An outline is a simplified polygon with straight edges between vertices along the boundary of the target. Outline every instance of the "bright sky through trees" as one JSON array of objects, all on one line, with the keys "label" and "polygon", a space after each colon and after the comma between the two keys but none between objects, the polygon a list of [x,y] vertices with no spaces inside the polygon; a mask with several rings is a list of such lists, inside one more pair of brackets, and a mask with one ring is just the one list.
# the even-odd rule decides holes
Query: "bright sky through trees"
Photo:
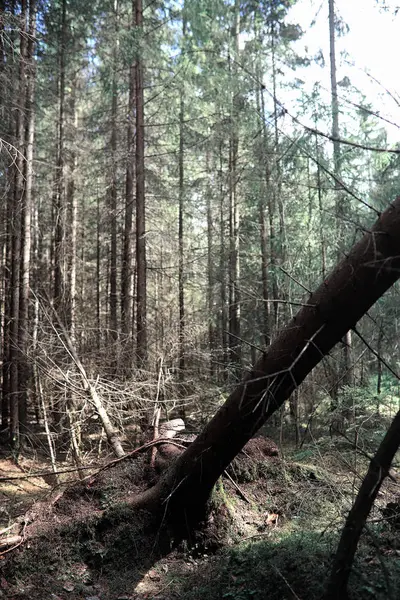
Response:
[{"label": "bright sky through trees", "polygon": [[[386,1],[387,10],[383,10],[377,0],[336,0],[335,9],[338,19],[350,29],[336,39],[337,53],[338,83],[348,76],[350,84],[365,94],[366,101],[370,102],[374,111],[400,125],[400,106],[384,91],[384,87],[400,102],[400,74],[395,63],[398,52],[398,42],[400,27],[400,13],[396,14],[397,0]],[[312,89],[315,82],[319,81],[328,94],[330,89],[329,76],[328,2],[317,0],[301,0],[289,11],[288,22],[299,23],[305,33],[295,48],[301,54],[305,52],[311,58],[322,50],[325,63],[324,67],[315,65],[298,71],[298,75],[303,79],[308,90]],[[399,129],[385,124],[388,134],[389,143],[395,143],[399,138]],[[351,98],[350,88],[342,88],[342,92],[347,98]]]}]

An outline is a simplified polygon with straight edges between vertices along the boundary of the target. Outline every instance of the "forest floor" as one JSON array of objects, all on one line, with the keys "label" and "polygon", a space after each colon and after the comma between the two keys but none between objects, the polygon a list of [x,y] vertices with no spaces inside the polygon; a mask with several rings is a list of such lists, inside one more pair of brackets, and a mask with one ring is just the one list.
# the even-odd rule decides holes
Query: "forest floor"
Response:
[{"label": "forest floor", "polygon": [[[217,486],[212,500],[213,510],[203,532],[189,543],[176,541],[168,530],[143,511],[132,512],[128,501],[151,483],[152,475],[149,471],[146,457],[127,458],[100,472],[86,476],[85,480],[52,488],[48,476],[13,479],[50,469],[47,461],[32,457],[19,458],[18,463],[5,455],[0,461],[0,542],[11,535],[17,536],[14,545],[0,548],[0,597],[9,600],[168,600],[184,598],[191,600],[301,599],[306,600],[321,598],[344,518],[352,502],[367,464],[366,457],[355,452],[347,442],[323,438],[299,450],[284,447],[284,455],[261,460],[241,456],[231,465],[228,478],[223,478]],[[351,598],[396,599],[400,597],[400,545],[397,534],[400,527],[399,488],[394,468],[394,478],[385,480],[358,552],[351,579]],[[387,505],[395,508],[389,516]]]}]

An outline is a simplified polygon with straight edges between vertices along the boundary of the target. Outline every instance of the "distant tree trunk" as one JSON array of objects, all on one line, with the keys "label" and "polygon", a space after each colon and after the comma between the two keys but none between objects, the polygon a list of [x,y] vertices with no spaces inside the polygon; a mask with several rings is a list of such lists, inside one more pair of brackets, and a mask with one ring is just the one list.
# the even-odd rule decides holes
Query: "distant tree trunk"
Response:
[{"label": "distant tree trunk", "polygon": [[[117,83],[116,64],[113,60],[112,85],[111,114],[111,138],[110,142],[111,150],[111,178],[109,194],[110,222],[110,255],[109,278],[109,297],[110,319],[109,325],[111,332],[111,338],[115,340],[118,335],[117,296],[117,145],[118,141],[117,126],[118,99],[117,90]],[[117,19],[118,11],[118,0],[114,0],[114,18]],[[115,55],[116,49],[114,46],[113,52]],[[115,38],[114,42],[116,45],[117,41]],[[115,363],[114,369],[118,367]],[[116,60],[116,56],[112,57]]]},{"label": "distant tree trunk", "polygon": [[78,223],[78,206],[77,197],[75,191],[75,181],[77,166],[76,146],[77,142],[78,117],[76,105],[76,96],[78,83],[75,77],[72,83],[71,102],[72,136],[71,143],[71,149],[68,164],[68,168],[66,190],[66,206],[69,223],[69,244],[67,264],[68,266],[68,313],[67,317],[69,329],[69,334],[74,344],[76,343],[76,314],[77,292],[77,245]]},{"label": "distant tree trunk", "polygon": [[[207,296],[208,326],[208,345],[210,356],[210,375],[213,376],[214,372],[214,362],[213,358],[214,342],[214,328],[213,324],[214,316],[214,278],[213,255],[213,233],[212,194],[211,187],[209,184],[206,191],[207,213]],[[207,177],[210,177],[209,168],[209,157],[207,152],[206,157],[206,169]]]},{"label": "distant tree trunk", "polygon": [[18,377],[20,390],[19,407],[20,433],[24,435],[27,431],[27,412],[29,383],[31,371],[28,359],[28,334],[29,312],[31,253],[32,240],[31,228],[33,181],[33,158],[35,123],[35,108],[34,104],[35,86],[35,64],[34,53],[36,29],[36,7],[35,0],[29,0],[29,20],[26,65],[26,114],[27,118],[26,135],[25,187],[25,192],[22,205],[22,219],[21,238],[22,242],[20,266],[20,289],[19,312],[19,342],[20,360]]},{"label": "distant tree trunk", "polygon": [[59,41],[59,87],[58,91],[59,97],[58,120],[57,158],[56,173],[56,194],[54,211],[55,223],[54,248],[54,306],[65,324],[65,312],[62,304],[65,299],[65,233],[66,209],[64,183],[65,159],[65,91],[67,24],[66,20],[67,4],[66,0],[62,0],[62,6],[61,25]]},{"label": "distant tree trunk", "polygon": [[[184,345],[185,341],[185,313],[184,290],[184,117],[185,113],[184,90],[181,88],[180,95],[179,126],[179,157],[178,161],[179,179],[178,185],[179,189],[178,229],[179,262],[178,271],[178,289],[179,311],[179,380],[182,381],[184,377],[185,359]],[[185,40],[186,32],[186,20],[183,16],[182,25],[182,39]]]},{"label": "distant tree trunk", "polygon": [[272,291],[273,299],[273,327],[270,326],[270,339],[278,327],[278,301],[279,297],[277,277],[276,235],[275,232],[275,205],[274,192],[272,187],[269,161],[268,148],[267,118],[265,110],[265,104],[263,90],[261,90],[261,95],[260,99],[261,103],[262,131],[264,166],[265,190],[268,212],[269,238],[269,247],[271,274]]},{"label": "distant tree trunk", "polygon": [[[262,132],[259,156],[260,174],[260,192],[258,206],[258,212],[260,232],[260,247],[262,294],[262,312],[263,336],[267,347],[270,343],[271,339],[270,328],[270,313],[268,263],[268,236],[266,220],[267,202],[266,204],[267,184],[265,176],[265,170],[268,169],[268,160],[265,151],[264,126],[265,128],[264,117],[261,110],[262,104],[261,94],[263,93],[261,87],[258,87],[256,97],[257,109],[260,119]],[[261,68],[258,69],[259,78],[261,81]],[[267,180],[270,180],[268,175]],[[257,30],[255,34],[257,37]]]},{"label": "distant tree trunk", "polygon": [[[179,176],[179,199],[178,222],[178,244],[179,248],[178,285],[179,315],[179,378],[182,382],[185,368],[185,294],[184,286],[183,257],[183,222],[184,200],[184,130],[185,109],[184,91],[180,90],[179,121],[179,158],[178,162]],[[182,36],[185,40],[186,30],[186,21],[183,17],[182,24]]]},{"label": "distant tree trunk", "polygon": [[[230,353],[230,359],[236,379],[241,368],[240,311],[240,264],[239,253],[240,239],[239,235],[240,219],[238,193],[238,185],[237,164],[239,143],[238,132],[238,91],[234,90],[232,99],[231,128],[231,136],[229,146],[229,252],[230,259],[229,264],[229,329],[230,339],[229,343]],[[236,62],[239,56],[240,10],[240,0],[235,0],[234,27],[233,34],[235,63],[232,71],[235,76],[237,72]]]},{"label": "distant tree trunk", "polygon": [[[127,155],[126,178],[125,215],[123,256],[122,258],[121,291],[122,302],[121,309],[121,329],[125,336],[130,339],[132,335],[133,311],[133,219],[134,197],[135,130],[135,66],[136,60],[133,60],[130,66],[129,77],[128,115],[127,136]],[[127,340],[129,356],[132,361],[132,350]],[[118,67],[117,55],[115,48],[115,71]],[[129,368],[131,365],[127,363],[124,366]],[[133,27],[135,23],[135,19],[133,15]]]},{"label": "distant tree trunk", "polygon": [[381,321],[379,326],[377,346],[377,386],[378,404],[377,402],[378,414],[379,412],[380,399],[379,397],[381,393],[382,389],[382,364],[381,355],[382,351],[383,333],[383,326]]},{"label": "distant tree trunk", "polygon": [[101,219],[100,200],[100,195],[97,190],[97,229],[96,252],[96,314],[97,348],[99,351],[101,347],[102,329],[102,254],[101,250],[102,246]]},{"label": "distant tree trunk", "polygon": [[[2,245],[2,268],[1,275],[3,298],[2,306],[1,333],[2,362],[1,411],[1,429],[7,430],[9,423],[9,416],[10,350],[11,300],[11,282],[10,278],[11,268],[11,241],[12,233],[11,222],[13,211],[13,169],[8,169],[7,175],[4,179],[4,193],[7,201],[1,205],[5,215],[2,221],[4,225]],[[15,83],[15,77],[9,75],[15,56],[13,52],[8,53],[5,44],[4,30],[5,24],[4,20],[0,20],[0,73],[1,81],[9,81],[8,86],[0,86],[0,101],[4,107],[9,107],[10,97],[16,96]],[[6,140],[11,141],[13,130],[13,124],[10,115],[11,111],[7,110],[3,114],[4,120],[3,125],[6,135]],[[0,2],[0,11],[5,11],[5,2]],[[11,34],[11,43],[14,43],[13,34]],[[8,111],[8,118],[6,117]]]},{"label": "distant tree trunk", "polygon": [[[136,246],[137,268],[137,307],[136,311],[137,333],[137,358],[139,367],[145,367],[147,362],[147,281],[146,248],[145,189],[144,154],[144,103],[143,80],[143,68],[140,49],[137,59],[135,72],[136,108],[136,221]],[[135,12],[135,23],[138,37],[142,32],[142,0],[134,0],[133,5]]]},{"label": "distant tree trunk", "polygon": [[[320,221],[319,226],[320,237],[321,253],[321,270],[322,278],[324,279],[326,275],[326,248],[325,237],[324,216],[322,202],[322,188],[321,175],[320,158],[320,154],[318,140],[318,136],[316,133],[315,138],[315,155],[317,162],[317,183],[318,205],[319,217]],[[317,122],[316,127],[317,129]]]},{"label": "distant tree trunk", "polygon": [[198,437],[177,460],[155,486],[133,501],[134,506],[142,505],[155,510],[168,508],[181,524],[198,519],[217,479],[235,456],[252,436],[283,403],[308,374],[346,333],[400,276],[400,196],[380,217],[372,229],[366,233],[308,300],[279,336],[275,339]]},{"label": "distant tree trunk", "polygon": [[226,243],[225,220],[224,194],[223,179],[223,166],[222,143],[219,144],[219,169],[218,173],[219,185],[219,214],[220,230],[219,234],[220,250],[219,269],[220,291],[220,318],[221,340],[222,353],[223,377],[224,381],[226,378],[226,366],[228,358],[227,353],[227,332],[228,314],[227,307],[226,284]]},{"label": "distant tree trunk", "polygon": [[24,203],[24,162],[23,158],[25,154],[25,110],[26,88],[25,77],[26,70],[27,34],[26,25],[27,5],[26,0],[22,0],[20,18],[20,47],[18,89],[16,119],[15,129],[16,133],[16,145],[18,152],[15,158],[14,172],[15,176],[13,192],[14,196],[12,218],[11,281],[11,298],[10,315],[11,319],[10,334],[10,427],[11,445],[18,448],[19,442],[19,425],[20,417],[19,410],[20,388],[19,374],[21,363],[21,354],[19,350],[19,318],[20,294],[21,235],[22,214]]},{"label": "distant tree trunk", "polygon": [[[335,183],[336,199],[336,224],[339,256],[343,242],[343,228],[344,208],[343,189],[339,182],[341,174],[341,156],[339,138],[339,106],[337,90],[336,58],[335,41],[335,21],[334,0],[329,0],[329,26],[330,48],[330,65],[331,87],[332,130],[333,146],[333,152]],[[352,340],[351,331],[348,331],[343,340],[343,364],[344,374],[342,380],[343,385],[352,386],[354,381],[352,354]]]}]

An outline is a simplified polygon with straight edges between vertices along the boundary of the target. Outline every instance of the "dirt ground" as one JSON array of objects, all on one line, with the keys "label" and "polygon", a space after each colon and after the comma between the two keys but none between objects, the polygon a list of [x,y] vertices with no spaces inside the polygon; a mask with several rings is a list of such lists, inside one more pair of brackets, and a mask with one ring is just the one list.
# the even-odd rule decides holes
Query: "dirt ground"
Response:
[{"label": "dirt ground", "polygon": [[[0,544],[0,597],[9,600],[162,600],[184,598],[262,598],[265,592],[244,578],[243,568],[229,562],[226,551],[242,552],[241,561],[258,545],[268,543],[270,549],[302,531],[322,532],[340,528],[345,512],[353,499],[358,477],[349,475],[348,464],[330,448],[320,459],[315,467],[308,452],[299,457],[266,456],[262,446],[255,444],[251,451],[238,457],[217,486],[212,501],[214,507],[202,532],[188,543],[176,540],[168,529],[143,511],[132,511],[128,501],[152,482],[146,457],[128,458],[96,474],[96,468],[80,482],[73,473],[65,474],[63,483],[55,488],[50,485],[51,479],[47,475],[30,477],[35,473],[49,472],[49,464],[34,458],[15,461],[8,457],[0,458]],[[382,507],[398,498],[398,485],[390,480],[382,490],[372,518],[382,519]],[[289,593],[274,597],[306,598],[285,585]],[[221,583],[218,591],[209,587],[213,577]],[[388,542],[387,549],[399,563],[398,553]],[[4,540],[16,535],[15,543],[4,547]],[[288,574],[281,573],[283,581],[288,581]]]}]

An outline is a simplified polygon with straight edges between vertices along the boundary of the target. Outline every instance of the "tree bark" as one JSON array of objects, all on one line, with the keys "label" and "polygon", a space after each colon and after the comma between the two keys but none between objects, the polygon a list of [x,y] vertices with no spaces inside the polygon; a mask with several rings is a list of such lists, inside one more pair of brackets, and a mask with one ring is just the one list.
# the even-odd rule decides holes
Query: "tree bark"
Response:
[{"label": "tree bark", "polygon": [[18,91],[18,108],[16,112],[16,145],[18,152],[15,159],[14,174],[15,178],[13,192],[14,198],[11,225],[12,230],[11,267],[11,297],[10,314],[11,318],[10,331],[10,381],[10,434],[12,446],[17,447],[19,443],[19,398],[20,388],[19,374],[21,362],[21,356],[18,342],[19,328],[20,287],[21,233],[22,213],[25,193],[23,172],[24,168],[23,159],[25,152],[25,109],[26,87],[25,79],[27,42],[26,29],[26,23],[27,5],[26,0],[22,0],[20,18],[20,45]]},{"label": "tree bark", "polygon": [[315,292],[311,294],[307,302],[282,332],[272,343],[198,437],[178,459],[162,479],[140,499],[136,501],[155,509],[168,497],[168,507],[181,521],[198,519],[216,481],[230,462],[254,434],[283,403],[307,375],[356,323],[385,291],[397,280],[400,274],[400,195],[380,217],[374,226],[353,248]]},{"label": "tree bark", "polygon": [[[117,301],[117,144],[118,140],[117,127],[118,98],[117,91],[116,56],[113,56],[112,90],[111,111],[111,137],[110,141],[111,151],[111,181],[109,195],[110,225],[110,257],[109,280],[109,298],[111,338],[115,340],[118,334]],[[117,18],[118,5],[116,0],[114,0],[114,17]],[[114,370],[118,367],[114,362]]]},{"label": "tree bark", "polygon": [[[137,305],[136,312],[137,334],[137,358],[139,367],[145,367],[147,360],[147,280],[146,247],[145,183],[144,162],[144,103],[143,80],[143,65],[140,48],[137,58],[135,71],[136,93],[136,210],[136,246],[137,268]],[[143,17],[142,0],[134,0],[136,34],[141,36]]]},{"label": "tree bark", "polygon": [[[179,381],[183,380],[185,365],[184,345],[185,339],[185,318],[184,285],[184,229],[183,225],[184,219],[184,117],[185,113],[184,92],[182,89],[180,95],[179,126],[179,147],[178,176],[179,180],[178,184],[179,188],[178,226],[178,251],[179,255],[178,278],[179,326],[178,343],[179,345]],[[186,20],[183,16],[182,27],[182,39],[185,40],[186,32]]]},{"label": "tree bark", "polygon": [[[329,0],[329,27],[330,49],[330,67],[331,89],[332,132],[333,144],[333,155],[335,182],[336,208],[336,226],[338,245],[338,254],[339,258],[342,250],[343,242],[343,229],[344,207],[343,190],[340,184],[341,170],[341,156],[339,139],[340,135],[339,124],[339,105],[337,89],[336,53],[335,44],[335,17],[334,0]],[[343,340],[343,366],[344,374],[342,380],[343,385],[353,386],[354,381],[353,367],[352,360],[352,338],[350,330]]]},{"label": "tree bark", "polygon": [[54,305],[65,323],[65,314],[61,307],[65,297],[65,229],[66,213],[64,182],[65,156],[65,88],[67,21],[67,9],[66,0],[63,0],[62,5],[60,38],[59,39],[59,83],[58,136],[55,206],[55,215],[54,260]]},{"label": "tree bark", "polygon": [[[239,145],[238,122],[238,111],[239,91],[234,83],[232,95],[231,118],[231,135],[229,145],[229,268],[229,338],[230,360],[233,372],[236,380],[240,372],[241,364],[241,343],[240,339],[241,319],[240,313],[241,305],[239,280],[240,276],[240,262],[239,253],[240,239],[239,235],[240,219],[238,196],[237,166]],[[237,63],[239,59],[240,8],[240,0],[235,0],[233,35],[234,56],[235,60],[232,70],[235,81],[237,77]]]},{"label": "tree bark", "polygon": [[30,0],[29,7],[29,18],[26,73],[27,77],[26,92],[26,107],[27,121],[26,134],[25,191],[22,206],[21,238],[20,283],[19,318],[19,347],[20,351],[19,378],[20,395],[19,406],[20,433],[26,433],[27,423],[27,415],[28,393],[30,374],[30,368],[27,355],[28,351],[29,294],[30,290],[31,248],[32,244],[31,227],[33,182],[33,160],[35,125],[35,109],[34,104],[36,71],[34,54],[36,29],[36,5],[35,0]]},{"label": "tree bark", "polygon": [[[133,313],[133,218],[134,196],[135,130],[135,61],[130,65],[129,78],[128,115],[127,138],[126,192],[125,197],[125,212],[124,243],[122,263],[121,284],[121,329],[127,338],[131,338],[132,334]],[[115,72],[118,68],[117,55],[117,47],[114,50],[115,55],[114,66]],[[130,368],[132,364],[128,364],[126,360],[124,368]],[[128,354],[131,355],[130,348],[128,343]],[[116,13],[115,18],[119,18]],[[119,10],[116,6],[115,11]]]}]

